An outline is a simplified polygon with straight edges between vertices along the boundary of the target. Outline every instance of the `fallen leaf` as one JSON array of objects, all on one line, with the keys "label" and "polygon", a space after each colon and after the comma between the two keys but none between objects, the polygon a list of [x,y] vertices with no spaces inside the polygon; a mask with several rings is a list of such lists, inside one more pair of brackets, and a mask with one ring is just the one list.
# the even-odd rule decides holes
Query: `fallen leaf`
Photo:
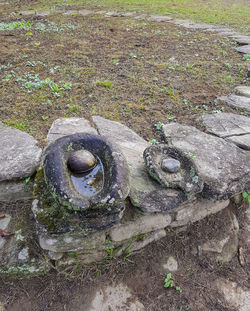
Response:
[{"label": "fallen leaf", "polygon": [[7,217],[4,215],[6,214],[0,214],[0,219],[3,218]]}]

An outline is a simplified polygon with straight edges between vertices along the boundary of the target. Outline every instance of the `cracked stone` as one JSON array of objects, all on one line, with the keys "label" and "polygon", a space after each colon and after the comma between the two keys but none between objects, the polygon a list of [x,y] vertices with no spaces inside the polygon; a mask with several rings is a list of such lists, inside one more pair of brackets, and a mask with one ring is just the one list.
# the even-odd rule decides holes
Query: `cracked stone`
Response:
[{"label": "cracked stone", "polygon": [[51,143],[57,139],[62,137],[64,136],[71,135],[77,133],[86,133],[93,134],[97,135],[97,131],[91,126],[89,121],[83,118],[62,118],[54,121],[48,133],[47,138],[49,143]]},{"label": "cracked stone", "polygon": [[250,98],[245,97],[245,96],[230,95],[228,96],[219,97],[217,100],[219,100],[217,101],[223,104],[227,104],[229,106],[243,111],[245,114],[250,115]]},{"label": "cracked stone", "polygon": [[198,119],[205,127],[208,132],[225,139],[235,144],[239,147],[246,150],[250,150],[250,118],[246,117],[247,116],[238,115],[230,113],[218,113],[216,114],[204,115]]},{"label": "cracked stone", "polygon": [[246,54],[250,54],[250,45],[245,45],[241,46],[237,48],[236,47],[236,51],[238,51],[240,53]]},{"label": "cracked stone", "polygon": [[250,97],[250,87],[248,86],[237,86],[235,89],[235,94],[241,96]]},{"label": "cracked stone", "polygon": [[163,126],[163,131],[166,141],[170,147],[174,147],[179,149],[187,154],[192,155],[192,159],[198,170],[198,175],[204,183],[204,187],[202,193],[203,197],[211,199],[227,199],[234,195],[250,188],[250,166],[249,168],[250,155],[247,151],[243,150],[221,138],[204,133],[195,128],[190,126],[186,126],[176,123],[172,123]]}]

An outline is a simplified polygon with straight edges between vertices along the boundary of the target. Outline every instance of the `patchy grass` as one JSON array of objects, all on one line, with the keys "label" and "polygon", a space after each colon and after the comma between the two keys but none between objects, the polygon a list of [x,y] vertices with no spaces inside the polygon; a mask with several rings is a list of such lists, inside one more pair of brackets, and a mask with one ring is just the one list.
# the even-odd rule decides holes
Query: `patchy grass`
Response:
[{"label": "patchy grass", "polygon": [[83,6],[86,8],[124,11],[135,11],[159,14],[170,14],[176,18],[190,19],[197,22],[203,22],[207,23],[229,25],[237,28],[240,26],[242,30],[249,31],[250,15],[250,8],[248,0],[220,0],[222,1],[214,0],[192,0],[194,1],[186,0],[143,0],[139,1],[135,0],[53,0],[49,1],[45,0],[35,2],[35,4],[31,1],[24,2],[27,8],[32,9],[35,7],[46,9],[56,8],[56,5],[73,6]]},{"label": "patchy grass", "polygon": [[[1,53],[0,92],[2,101],[0,107],[1,121],[7,124],[29,132],[42,142],[51,124],[56,118],[73,116],[89,118],[95,114],[125,123],[148,141],[154,139],[160,141],[160,131],[155,128],[155,124],[174,121],[197,125],[195,119],[203,113],[233,110],[217,104],[216,97],[227,94],[238,84],[250,84],[246,79],[247,56],[243,57],[234,50],[234,42],[215,34],[186,29],[172,24],[140,21],[127,18],[108,18],[98,15],[84,17],[55,14],[47,18],[21,20],[25,24],[29,20],[31,34],[27,35],[27,28],[4,29],[1,33]],[[14,22],[5,16],[2,22],[7,25]]]}]

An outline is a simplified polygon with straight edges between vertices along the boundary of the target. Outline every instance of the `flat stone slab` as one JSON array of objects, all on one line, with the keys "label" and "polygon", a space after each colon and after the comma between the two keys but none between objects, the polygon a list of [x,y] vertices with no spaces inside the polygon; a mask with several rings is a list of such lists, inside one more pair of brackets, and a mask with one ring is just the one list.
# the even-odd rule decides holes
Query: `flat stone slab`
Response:
[{"label": "flat stone slab", "polygon": [[184,226],[188,224],[193,223],[202,219],[208,216],[208,215],[217,213],[222,210],[228,206],[230,202],[229,200],[215,201],[203,199],[198,199],[200,200],[196,200],[189,202],[184,203],[178,210],[174,216],[173,218],[176,219],[171,223],[170,227],[177,227]]},{"label": "flat stone slab", "polygon": [[246,311],[250,310],[250,290],[246,288],[244,288],[240,286],[235,282],[233,282],[223,278],[220,278],[215,281],[215,287],[218,291],[224,298],[227,307],[234,310],[242,311]]},{"label": "flat stone slab", "polygon": [[164,22],[172,20],[172,18],[167,16],[161,15],[163,16],[159,15],[150,15],[147,19],[147,20],[155,22]]},{"label": "flat stone slab", "polygon": [[250,54],[250,45],[242,45],[244,46],[237,47],[236,50],[237,51],[244,54]]},{"label": "flat stone slab", "polygon": [[[6,231],[6,229],[7,229],[11,219],[11,216],[9,215],[5,215],[5,217],[0,219],[0,229],[4,231]],[[3,247],[6,241],[6,238],[4,238],[0,236],[0,250]]]},{"label": "flat stone slab", "polygon": [[250,188],[250,169],[249,165],[250,161],[250,154],[246,151],[242,150],[236,146],[218,137],[206,134],[191,126],[186,126],[176,123],[172,123],[163,126],[163,131],[166,141],[169,145],[180,149],[190,155],[198,170],[198,175],[204,182],[204,186],[202,194],[205,198],[212,199],[227,199],[234,195]]},{"label": "flat stone slab", "polygon": [[167,189],[162,186],[151,178],[148,173],[144,163],[143,154],[144,150],[150,145],[147,142],[129,128],[117,122],[105,119],[99,116],[94,116],[93,120],[97,127],[100,134],[106,137],[119,147],[126,159],[129,166],[131,179],[130,184],[130,192],[129,196],[133,204],[134,205],[148,212],[165,212],[174,208],[186,200],[186,196],[181,190]]},{"label": "flat stone slab", "polygon": [[159,213],[156,213],[152,215],[144,215],[133,221],[123,224],[119,224],[109,230],[109,235],[112,241],[117,242],[121,242],[121,241],[130,239],[135,236],[162,229],[167,227],[171,222],[171,216],[167,215],[163,215]]},{"label": "flat stone slab", "polygon": [[74,134],[77,133],[86,133],[93,134],[97,135],[97,130],[91,126],[90,122],[87,120],[83,118],[62,118],[54,121],[48,133],[47,138],[49,143],[50,143],[61,137]]},{"label": "flat stone slab", "polygon": [[243,149],[250,150],[250,118],[240,115],[229,113],[219,113],[215,114],[203,115],[199,119],[205,127],[208,132],[220,137],[224,138],[228,141],[230,141],[234,143]]},{"label": "flat stone slab", "polygon": [[25,200],[32,199],[33,197],[33,182],[30,181],[27,185],[24,180],[20,180],[22,181],[8,181],[0,182],[0,202],[12,202],[20,200]]},{"label": "flat stone slab", "polygon": [[234,108],[240,109],[244,111],[247,115],[250,115],[250,98],[244,97],[246,96],[229,95],[229,96],[218,97],[218,101],[228,105]]},{"label": "flat stone slab", "polygon": [[236,95],[248,97],[250,98],[250,87],[248,86],[239,86],[234,89],[236,90],[234,90]]},{"label": "flat stone slab", "polygon": [[[230,262],[234,256],[236,256],[238,248],[238,240],[239,224],[237,219],[234,213],[228,208],[224,209],[224,210],[217,214],[215,220],[214,218],[213,226],[210,230],[209,237],[205,242],[198,246],[199,252],[199,256],[203,255],[206,256],[211,257],[218,262]],[[220,230],[217,229],[220,228]]]},{"label": "flat stone slab", "polygon": [[138,301],[137,297],[132,294],[128,287],[122,284],[119,284],[115,286],[107,286],[103,288],[97,290],[93,300],[88,307],[86,306],[82,309],[81,307],[80,309],[88,311],[116,311],[120,310],[127,311],[144,311],[145,309],[142,303]]},{"label": "flat stone slab", "polygon": [[233,36],[233,40],[235,41],[240,45],[250,45],[250,37],[248,36],[239,35],[237,36]]},{"label": "flat stone slab", "polygon": [[1,123],[0,124],[0,182],[14,179],[17,180],[23,179],[32,175],[33,175],[36,169],[39,164],[42,151],[37,145],[37,141],[33,137],[28,134],[17,129],[13,129],[8,127]]}]

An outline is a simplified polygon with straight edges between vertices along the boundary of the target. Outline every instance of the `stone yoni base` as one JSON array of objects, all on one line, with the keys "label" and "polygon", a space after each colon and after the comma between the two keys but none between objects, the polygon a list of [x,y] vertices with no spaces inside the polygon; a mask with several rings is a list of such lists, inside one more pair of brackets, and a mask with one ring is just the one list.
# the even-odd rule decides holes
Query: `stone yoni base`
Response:
[{"label": "stone yoni base", "polygon": [[142,214],[138,211],[131,219],[114,226],[109,229],[87,234],[83,231],[63,234],[49,234],[44,232],[39,234],[39,243],[42,249],[47,250],[50,259],[58,261],[58,265],[73,263],[77,258],[82,260],[84,264],[96,261],[100,261],[106,257],[125,256],[141,249],[150,243],[158,240],[166,236],[166,229],[177,227],[182,227],[202,219],[208,215],[216,213],[220,211],[229,205],[229,200],[212,202],[204,199],[200,199],[182,205],[177,210],[167,214],[159,213]]}]

